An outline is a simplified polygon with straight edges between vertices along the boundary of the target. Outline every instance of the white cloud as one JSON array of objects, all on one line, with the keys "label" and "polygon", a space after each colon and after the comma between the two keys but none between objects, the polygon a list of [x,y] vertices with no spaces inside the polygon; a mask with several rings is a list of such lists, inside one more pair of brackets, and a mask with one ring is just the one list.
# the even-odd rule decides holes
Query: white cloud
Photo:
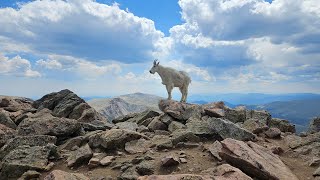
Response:
[{"label": "white cloud", "polygon": [[62,71],[67,71],[77,73],[77,75],[90,79],[93,78],[97,78],[103,75],[108,74],[118,74],[120,73],[122,69],[120,64],[115,62],[103,62],[105,63],[99,65],[93,62],[84,59],[76,58],[69,56],[53,55],[49,55],[49,58],[46,60],[40,59],[42,60],[38,60],[36,64],[45,68],[50,69]]},{"label": "white cloud", "polygon": [[101,4],[92,0],[69,0],[65,1],[61,0],[45,0],[41,1],[33,1],[20,5],[20,9],[4,8],[0,9],[0,35],[15,42],[24,44],[34,52],[43,53],[66,55],[82,58],[84,57],[91,60],[107,60],[112,59],[128,63],[135,62],[141,62],[151,58],[155,54],[161,54],[163,48],[168,44],[168,40],[164,40],[164,34],[160,31],[156,30],[153,21],[142,17],[138,17],[131,13],[120,9],[117,4],[111,5]]},{"label": "white cloud", "polygon": [[16,56],[12,58],[9,58],[0,53],[0,74],[9,75],[19,76],[30,77],[41,77],[41,74],[38,72],[33,70],[29,61],[20,57],[21,56]]}]

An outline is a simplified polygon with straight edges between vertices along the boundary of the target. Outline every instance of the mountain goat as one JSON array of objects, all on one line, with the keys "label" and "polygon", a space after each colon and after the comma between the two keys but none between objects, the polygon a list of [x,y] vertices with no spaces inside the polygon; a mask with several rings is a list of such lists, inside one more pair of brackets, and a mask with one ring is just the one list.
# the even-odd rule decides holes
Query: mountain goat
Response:
[{"label": "mountain goat", "polygon": [[153,65],[149,72],[153,75],[156,71],[159,74],[162,80],[162,84],[166,86],[167,91],[168,95],[168,100],[171,100],[172,96],[171,95],[172,89],[175,87],[179,87],[179,89],[182,95],[180,102],[186,102],[187,97],[188,93],[188,87],[191,82],[191,80],[189,76],[186,72],[182,71],[178,71],[172,68],[168,67],[161,66],[157,60],[154,60]]}]

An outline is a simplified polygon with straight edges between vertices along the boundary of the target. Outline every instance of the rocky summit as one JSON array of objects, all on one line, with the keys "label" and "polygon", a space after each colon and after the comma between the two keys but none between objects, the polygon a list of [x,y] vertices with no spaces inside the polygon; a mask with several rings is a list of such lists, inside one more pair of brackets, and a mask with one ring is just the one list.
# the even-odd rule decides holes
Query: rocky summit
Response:
[{"label": "rocky summit", "polygon": [[309,131],[299,135],[295,135],[295,127],[287,120],[272,118],[269,112],[262,110],[251,110],[243,107],[231,108],[225,106],[223,102],[213,102],[209,104],[202,105],[183,103],[171,100],[159,100],[158,106],[161,112],[150,109],[115,118],[110,121],[69,89],[48,94],[36,101],[20,97],[0,96],[0,179],[6,180],[25,179],[66,180],[107,180],[111,179],[128,180],[138,179],[143,180],[178,180],[187,179],[206,180],[211,179],[250,180],[254,179],[277,180],[320,179],[320,146],[319,117],[311,119]]}]

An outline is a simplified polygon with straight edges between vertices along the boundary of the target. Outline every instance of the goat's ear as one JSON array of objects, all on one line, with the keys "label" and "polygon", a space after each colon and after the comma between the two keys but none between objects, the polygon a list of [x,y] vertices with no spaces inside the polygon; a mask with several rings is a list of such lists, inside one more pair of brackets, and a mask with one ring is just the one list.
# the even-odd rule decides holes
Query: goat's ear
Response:
[{"label": "goat's ear", "polygon": [[157,64],[158,66],[160,62],[158,62]]}]

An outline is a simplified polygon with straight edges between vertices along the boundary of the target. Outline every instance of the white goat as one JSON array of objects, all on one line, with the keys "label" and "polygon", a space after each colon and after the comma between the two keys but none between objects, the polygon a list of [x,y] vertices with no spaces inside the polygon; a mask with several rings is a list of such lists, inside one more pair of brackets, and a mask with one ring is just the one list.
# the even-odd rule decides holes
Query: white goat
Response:
[{"label": "white goat", "polygon": [[154,60],[153,65],[149,72],[153,74],[156,72],[159,74],[162,80],[162,84],[165,85],[168,93],[168,97],[169,101],[172,97],[171,94],[173,88],[175,87],[179,87],[180,93],[181,91],[182,95],[180,102],[186,102],[187,97],[188,93],[188,87],[191,82],[191,80],[189,76],[186,72],[182,71],[178,71],[172,68],[168,67],[161,66],[157,60]]}]

